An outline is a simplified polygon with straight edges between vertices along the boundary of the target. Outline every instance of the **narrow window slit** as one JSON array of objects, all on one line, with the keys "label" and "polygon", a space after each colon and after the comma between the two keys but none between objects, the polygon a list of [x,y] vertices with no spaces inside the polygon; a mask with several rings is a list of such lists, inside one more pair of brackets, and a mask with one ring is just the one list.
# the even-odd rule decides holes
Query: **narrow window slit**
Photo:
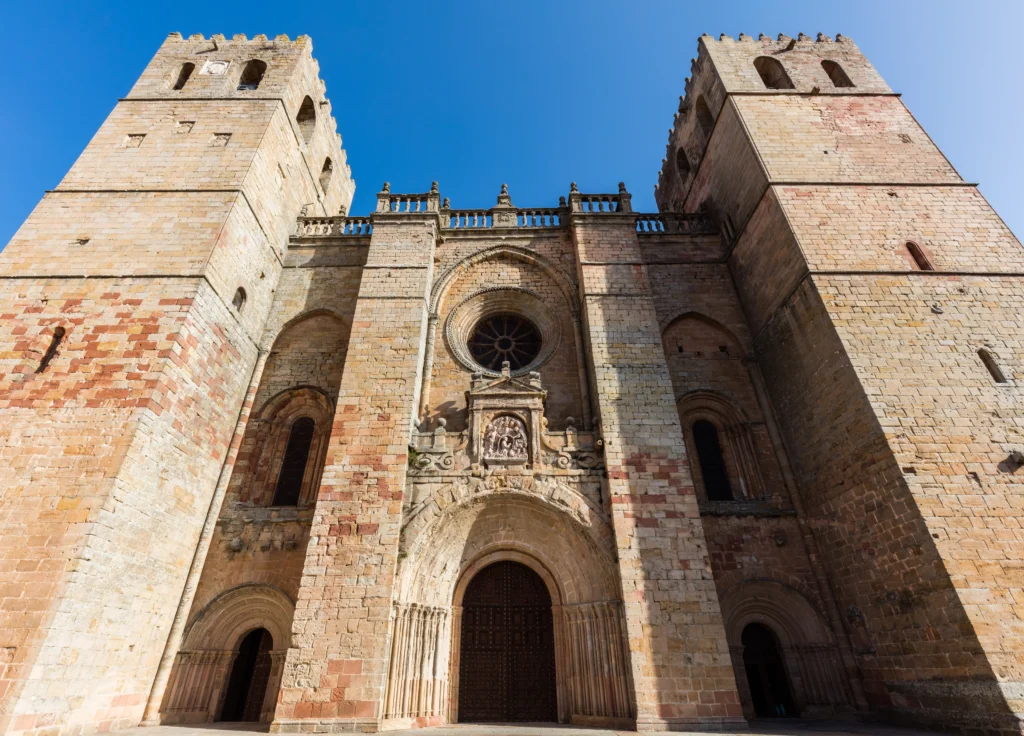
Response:
[{"label": "narrow window slit", "polygon": [[978,356],[989,372],[993,380],[998,383],[1007,383],[1007,379],[992,355],[988,350],[982,348],[977,351]]},{"label": "narrow window slit", "polygon": [[919,246],[912,241],[906,241],[905,247],[916,265],[917,270],[928,271],[933,271],[934,268],[930,261]]}]

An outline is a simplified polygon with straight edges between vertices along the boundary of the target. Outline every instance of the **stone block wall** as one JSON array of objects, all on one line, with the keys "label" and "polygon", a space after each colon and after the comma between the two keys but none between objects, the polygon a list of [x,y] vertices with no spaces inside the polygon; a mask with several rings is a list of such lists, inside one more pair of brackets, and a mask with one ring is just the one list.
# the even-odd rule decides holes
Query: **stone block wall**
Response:
[{"label": "stone block wall", "polygon": [[[892,719],[956,727],[1019,731],[1019,671],[1008,644],[1018,623],[1004,571],[1018,565],[1014,531],[995,532],[1017,527],[1016,513],[1003,506],[1004,490],[1016,484],[1010,447],[1017,439],[1011,420],[1018,399],[1012,381],[998,382],[977,352],[985,349],[1007,377],[1019,360],[1012,304],[1017,300],[1021,247],[972,186],[966,184],[849,40],[713,41],[705,36],[688,91],[707,93],[721,110],[706,151],[745,151],[735,140],[718,141],[735,115],[755,156],[764,190],[741,193],[728,180],[751,173],[750,157],[705,157],[685,182],[666,163],[658,196],[662,206],[695,210],[703,204],[718,218],[727,240],[735,243],[728,260],[808,517],[872,706]],[[783,66],[793,85],[783,90],[761,81],[754,61],[766,51]],[[820,73],[826,60],[839,61],[853,86],[830,87]],[[692,99],[673,134],[684,146],[699,125]],[[953,518],[955,544],[946,547],[946,519]]]},{"label": "stone block wall", "polygon": [[[171,36],[143,75],[161,82],[120,102],[61,184],[43,200],[0,256],[7,302],[0,340],[11,369],[0,397],[7,408],[3,444],[18,471],[5,476],[2,512],[11,573],[0,609],[4,663],[0,681],[0,725],[6,732],[59,734],[134,725],[140,720],[257,359],[257,349],[278,280],[287,236],[303,204],[335,209],[350,200],[352,186],[332,123],[324,109],[309,141],[298,138],[290,103],[280,96],[252,100],[226,89],[200,100],[187,88],[174,91],[165,77],[188,55],[201,67],[204,40]],[[269,67],[286,87],[306,87],[321,97],[308,44],[280,41],[276,47],[288,70]],[[326,153],[339,163],[326,193],[311,168]],[[241,55],[259,56],[265,44],[236,39],[231,47]],[[65,332],[45,367],[40,364],[58,326]],[[281,187],[280,174],[292,177],[292,186]]]},{"label": "stone block wall", "polygon": [[595,377],[594,392],[603,437],[613,526],[619,551],[619,564],[636,702],[637,728],[676,729],[699,723],[727,726],[743,720],[708,555],[667,368],[648,273],[643,265],[632,218],[607,215],[604,220],[579,218],[573,223],[587,338]]}]

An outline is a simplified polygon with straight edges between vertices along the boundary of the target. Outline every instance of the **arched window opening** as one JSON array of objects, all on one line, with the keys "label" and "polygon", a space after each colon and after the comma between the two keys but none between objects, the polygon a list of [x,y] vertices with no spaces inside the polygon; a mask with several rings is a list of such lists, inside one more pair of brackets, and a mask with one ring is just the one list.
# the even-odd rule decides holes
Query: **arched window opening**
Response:
[{"label": "arched window opening", "polygon": [[710,138],[714,125],[714,119],[706,102],[702,95],[698,97],[695,106],[695,112],[699,126],[705,138]]},{"label": "arched window opening", "polygon": [[175,82],[172,88],[174,90],[179,90],[183,89],[190,78],[195,68],[195,64],[190,62],[186,62],[182,66]]},{"label": "arched window opening", "polygon": [[316,118],[315,106],[313,100],[308,96],[306,96],[300,106],[296,119],[299,129],[304,141],[308,143],[311,138],[315,128]]},{"label": "arched window opening", "polygon": [[243,287],[239,287],[234,294],[232,301],[232,305],[240,312],[245,303],[247,298],[247,295]]},{"label": "arched window opening", "polygon": [[54,330],[50,343],[41,360],[35,372],[40,373],[44,372],[56,354],[57,350],[61,343],[65,335],[65,328],[62,326],[57,326]]},{"label": "arched window opening", "polygon": [[734,500],[717,429],[709,420],[698,420],[693,425],[692,430],[707,499],[711,501],[725,501]]},{"label": "arched window opening", "polygon": [[905,247],[913,260],[918,270],[927,271],[933,271],[934,268],[930,261],[919,246],[912,241],[906,241]]},{"label": "arched window opening", "polygon": [[272,504],[274,506],[297,506],[302,488],[302,483],[309,457],[315,428],[315,421],[307,416],[296,420],[291,429]]},{"label": "arched window opening", "polygon": [[834,87],[839,88],[851,88],[855,86],[843,69],[837,62],[830,60],[822,60],[821,64],[823,68],[828,75]]},{"label": "arched window opening", "polygon": [[681,179],[685,181],[690,172],[690,165],[685,151],[683,147],[679,146],[676,153],[675,162],[677,170]]},{"label": "arched window opening", "polygon": [[993,380],[999,383],[1006,383],[1007,379],[990,352],[983,348],[978,350],[978,356],[989,372]]},{"label": "arched window opening", "polygon": [[795,89],[793,84],[781,63],[776,59],[766,56],[756,57],[753,63],[766,88],[780,90],[791,89]]},{"label": "arched window opening", "polygon": [[325,159],[320,175],[319,182],[322,190],[326,192],[332,177],[333,171],[333,163],[329,157]]},{"label": "arched window opening", "polygon": [[750,623],[744,629],[741,636],[743,648],[743,660],[755,712],[758,717],[780,718],[795,717],[799,715],[792,694],[782,655],[774,632],[764,624]]},{"label": "arched window opening", "polygon": [[269,681],[272,663],[270,653],[273,646],[273,636],[264,628],[258,628],[246,634],[239,645],[229,678],[223,706],[219,720],[230,722],[259,722]]},{"label": "arched window opening", "polygon": [[247,62],[243,70],[238,83],[237,90],[256,90],[264,77],[267,68],[267,64],[261,60],[254,59]]}]

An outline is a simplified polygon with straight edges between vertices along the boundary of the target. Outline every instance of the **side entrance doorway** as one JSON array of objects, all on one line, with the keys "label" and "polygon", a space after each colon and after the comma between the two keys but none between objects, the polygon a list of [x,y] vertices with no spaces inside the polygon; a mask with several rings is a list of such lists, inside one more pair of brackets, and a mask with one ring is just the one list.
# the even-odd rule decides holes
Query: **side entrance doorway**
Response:
[{"label": "side entrance doorway", "polygon": [[553,722],[557,720],[555,654],[551,599],[544,582],[532,569],[518,562],[501,561],[483,568],[468,584],[463,600],[459,673],[458,718],[460,722]]},{"label": "side entrance doorway", "polygon": [[220,721],[259,721],[268,685],[271,668],[271,658],[270,651],[273,646],[272,636],[266,629],[258,628],[245,635],[241,642],[229,676],[228,685],[221,714]]},{"label": "side entrance doorway", "polygon": [[784,718],[797,717],[799,713],[795,705],[781,652],[774,633],[766,626],[752,622],[745,627],[742,634],[743,660],[756,715],[760,718]]}]

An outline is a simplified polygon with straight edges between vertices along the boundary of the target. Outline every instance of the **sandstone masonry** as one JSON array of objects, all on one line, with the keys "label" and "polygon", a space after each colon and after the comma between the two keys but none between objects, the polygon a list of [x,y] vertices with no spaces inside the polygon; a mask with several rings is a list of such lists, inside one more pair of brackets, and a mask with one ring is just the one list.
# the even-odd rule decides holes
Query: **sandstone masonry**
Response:
[{"label": "sandstone masonry", "polygon": [[759,717],[872,717],[965,730],[1020,733],[1023,706],[1020,468],[1024,465],[1020,391],[1024,250],[972,185],[964,182],[853,43],[841,37],[703,38],[672,128],[656,191],[659,214],[635,213],[625,184],[612,193],[569,191],[554,208],[521,208],[504,186],[489,210],[454,209],[435,182],[421,194],[380,191],[372,215],[348,216],[354,187],[308,39],[170,36],[57,188],[49,191],[0,256],[1,460],[6,464],[0,516],[0,728],[32,736],[90,733],[145,723],[266,721],[274,732],[372,731],[474,720],[540,719],[641,731],[734,728]]}]

